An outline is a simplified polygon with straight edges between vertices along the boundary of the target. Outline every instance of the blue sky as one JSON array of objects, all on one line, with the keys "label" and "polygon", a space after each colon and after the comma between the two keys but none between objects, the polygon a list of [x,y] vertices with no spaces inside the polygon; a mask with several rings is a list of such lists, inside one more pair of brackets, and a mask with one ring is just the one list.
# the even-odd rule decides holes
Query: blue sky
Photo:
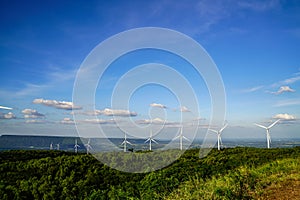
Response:
[{"label": "blue sky", "polygon": [[[85,58],[99,43],[116,34],[129,29],[149,26],[173,29],[189,36],[202,45],[217,65],[223,80],[227,98],[226,119],[229,124],[222,137],[264,137],[264,131],[252,125],[255,123],[267,124],[281,117],[281,123],[272,129],[272,137],[299,137],[300,97],[299,93],[300,85],[300,3],[296,1],[279,1],[274,0],[260,1],[213,1],[209,0],[199,1],[167,1],[83,1],[0,1],[0,64],[1,68],[0,105],[12,108],[12,110],[0,109],[0,134],[77,135],[68,102],[72,102],[73,86],[77,72]],[[200,117],[203,128],[209,123],[211,110],[210,97],[203,80],[182,60],[165,52],[147,50],[126,55],[115,62],[104,75],[96,92],[96,108],[99,121],[89,122],[87,112],[94,108],[90,105],[76,105],[79,109],[72,111],[81,114],[80,122],[91,132],[96,131],[93,124],[102,123],[109,136],[121,136],[112,119],[110,113],[117,114],[120,121],[132,120],[146,127],[150,118],[159,124],[161,119],[165,120],[170,129],[158,134],[162,137],[171,137],[172,126],[176,126],[181,114],[185,115],[187,127]],[[149,85],[139,89],[132,97],[129,108],[112,108],[110,100],[112,89],[122,75],[137,65],[154,61],[167,64],[180,72],[191,84],[196,91],[199,102],[199,113],[189,105],[181,108],[174,95],[166,88],[156,85]]]}]

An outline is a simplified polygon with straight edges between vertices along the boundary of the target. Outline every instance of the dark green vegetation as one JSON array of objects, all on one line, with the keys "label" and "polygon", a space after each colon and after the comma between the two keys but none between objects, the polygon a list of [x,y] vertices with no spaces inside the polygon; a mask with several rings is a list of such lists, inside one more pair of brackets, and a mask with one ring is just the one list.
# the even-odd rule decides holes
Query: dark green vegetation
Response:
[{"label": "dark green vegetation", "polygon": [[226,149],[220,152],[212,150],[206,158],[198,159],[199,149],[193,149],[186,151],[182,157],[166,168],[151,173],[139,174],[125,173],[110,168],[100,163],[90,155],[69,153],[58,151],[8,151],[0,152],[0,199],[201,199],[201,197],[205,199],[251,199],[263,194],[264,189],[276,181],[283,181],[286,177],[300,180],[300,147],[286,149],[272,149],[240,148]]}]

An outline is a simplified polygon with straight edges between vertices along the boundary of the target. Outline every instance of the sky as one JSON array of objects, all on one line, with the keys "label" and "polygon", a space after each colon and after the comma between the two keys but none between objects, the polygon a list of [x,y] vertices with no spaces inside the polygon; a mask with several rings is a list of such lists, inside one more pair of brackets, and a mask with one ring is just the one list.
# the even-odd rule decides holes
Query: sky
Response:
[{"label": "sky", "polygon": [[[94,48],[102,42],[117,34],[134,28],[159,27],[173,30],[188,36],[201,45],[213,60],[220,74],[226,93],[226,116],[224,118],[229,125],[224,131],[223,138],[265,138],[265,131],[253,125],[255,122],[266,126],[278,119],[282,119],[271,131],[273,138],[300,138],[300,1],[266,0],[266,1],[216,0],[188,1],[0,1],[0,134],[66,135],[77,136],[75,120],[79,130],[85,130],[86,136],[122,137],[122,130],[134,137],[146,137],[150,129],[153,129],[157,138],[173,138],[177,134],[180,123],[184,124],[184,132],[189,137],[195,137],[192,127],[197,127],[204,131],[195,136],[201,139],[206,133],[208,125],[218,130],[222,124],[215,125],[210,123],[213,106],[211,102],[211,94],[205,81],[189,62],[176,55],[156,49],[134,51],[120,57],[109,66],[99,81],[94,97],[95,104],[76,104],[73,102],[74,83],[76,83],[77,73]],[[113,92],[120,80],[145,79],[150,77],[170,77],[171,71],[160,71],[163,68],[161,65],[144,67],[142,71],[135,71],[135,68],[148,63],[159,63],[174,69],[193,89],[198,103],[198,109],[192,101],[179,102],[176,91],[173,91],[168,86],[152,83],[143,85],[133,92],[128,101],[128,106],[121,104],[112,105]],[[182,86],[183,79],[167,79],[172,86]],[[116,94],[119,101],[127,87],[116,88],[121,90]],[[157,66],[160,66],[160,70],[154,71]],[[99,124],[102,129],[99,134]]]}]

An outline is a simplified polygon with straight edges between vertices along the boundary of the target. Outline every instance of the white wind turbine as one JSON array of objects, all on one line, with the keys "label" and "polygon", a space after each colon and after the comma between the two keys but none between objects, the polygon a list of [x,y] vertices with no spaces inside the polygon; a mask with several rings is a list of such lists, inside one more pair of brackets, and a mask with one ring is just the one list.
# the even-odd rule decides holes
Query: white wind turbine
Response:
[{"label": "white wind turbine", "polygon": [[77,139],[75,139],[75,146],[74,144],[75,153],[79,152],[78,151],[79,146],[80,147],[77,142]]},{"label": "white wind turbine", "polygon": [[11,110],[12,110],[12,108],[3,106],[0,106],[0,109]]},{"label": "white wind turbine", "polygon": [[270,128],[271,128],[281,120],[279,119],[277,120],[273,123],[267,127],[259,124],[255,124],[257,123],[253,124],[255,125],[262,128],[266,129],[267,143],[267,148],[270,148],[271,139],[270,132]]},{"label": "white wind turbine", "polygon": [[184,136],[183,135],[183,127],[181,126],[180,132],[181,133],[172,140],[177,140],[175,139],[179,138],[180,150],[184,149],[183,148],[183,139],[188,140],[186,141],[191,141],[189,139]]},{"label": "white wind turbine", "polygon": [[220,150],[220,145],[222,145],[222,141],[221,136],[222,132],[228,125],[228,123],[226,123],[220,130],[208,129],[208,130],[213,132],[217,134],[217,138],[218,150]]},{"label": "white wind turbine", "polygon": [[152,148],[152,142],[157,143],[155,144],[159,144],[153,139],[152,133],[152,129],[150,132],[150,136],[149,137],[144,143],[150,142],[149,143],[149,149],[151,152]]},{"label": "white wind turbine", "polygon": [[87,152],[88,155],[91,149],[92,151],[92,146],[90,144],[90,137],[87,144],[85,144],[85,145]]},{"label": "white wind turbine", "polygon": [[127,146],[126,148],[127,144],[133,145],[128,141],[127,140],[127,136],[125,131],[124,133],[124,141],[120,144],[123,145],[124,145],[124,152],[128,151],[127,150]]},{"label": "white wind turbine", "polygon": [[51,141],[50,146],[50,150],[53,150],[53,143]]},{"label": "white wind turbine", "polygon": [[60,150],[60,144],[58,142],[57,146],[57,150]]}]

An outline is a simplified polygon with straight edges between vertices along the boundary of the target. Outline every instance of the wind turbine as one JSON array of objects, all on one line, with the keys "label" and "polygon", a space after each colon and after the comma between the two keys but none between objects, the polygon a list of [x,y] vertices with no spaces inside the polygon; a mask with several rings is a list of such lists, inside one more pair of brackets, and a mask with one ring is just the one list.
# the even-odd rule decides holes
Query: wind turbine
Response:
[{"label": "wind turbine", "polygon": [[92,148],[90,144],[90,137],[87,144],[85,144],[85,145],[87,152],[88,155],[89,153]]},{"label": "wind turbine", "polygon": [[60,150],[60,144],[58,142],[57,146],[57,150]]},{"label": "wind turbine", "polygon": [[53,150],[53,143],[51,141],[50,146],[50,150]]},{"label": "wind turbine", "polygon": [[80,147],[77,142],[77,139],[75,139],[75,146],[74,144],[75,153],[79,152],[78,151],[79,146]]},{"label": "wind turbine", "polygon": [[149,143],[149,149],[151,152],[152,148],[152,142],[157,143],[155,144],[159,144],[153,139],[152,134],[152,129],[150,132],[150,136],[149,137],[144,143],[150,142]]},{"label": "wind turbine", "polygon": [[0,109],[11,110],[12,110],[12,108],[3,106],[0,106]]},{"label": "wind turbine", "polygon": [[279,119],[277,120],[273,123],[267,127],[259,124],[255,124],[257,123],[253,124],[255,125],[262,128],[266,129],[267,143],[267,148],[270,148],[271,139],[270,134],[270,128],[271,128],[281,120]]},{"label": "wind turbine", "polygon": [[222,145],[222,141],[221,136],[222,132],[228,125],[228,123],[226,123],[220,130],[208,129],[208,130],[213,132],[217,134],[217,140],[218,146],[218,150],[220,150],[220,145]]},{"label": "wind turbine", "polygon": [[128,141],[127,140],[127,136],[125,131],[124,133],[124,140],[121,145],[124,145],[124,151],[125,153],[127,149],[126,145],[127,147],[126,143],[127,144],[133,145]]},{"label": "wind turbine", "polygon": [[181,133],[172,140],[177,140],[175,139],[179,138],[180,148],[181,151],[183,148],[183,139],[188,140],[186,141],[191,141],[189,139],[184,136],[183,135],[183,127],[181,126],[180,132]]}]

